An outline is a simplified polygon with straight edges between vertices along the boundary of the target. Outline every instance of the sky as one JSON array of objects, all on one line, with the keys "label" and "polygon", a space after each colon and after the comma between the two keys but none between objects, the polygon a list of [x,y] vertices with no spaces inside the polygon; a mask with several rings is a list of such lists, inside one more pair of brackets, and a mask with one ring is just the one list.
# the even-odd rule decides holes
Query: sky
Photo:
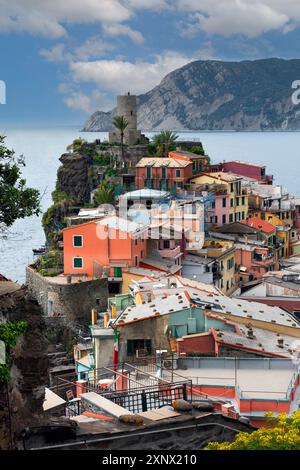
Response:
[{"label": "sky", "polygon": [[130,92],[138,95],[146,92],[158,85],[165,75],[193,60],[250,60],[269,57],[300,58],[300,0],[0,0],[0,103],[4,101],[1,91],[6,84],[6,104],[0,104],[0,124],[29,125],[82,125],[91,113],[99,109],[106,111],[114,107],[117,94]]}]

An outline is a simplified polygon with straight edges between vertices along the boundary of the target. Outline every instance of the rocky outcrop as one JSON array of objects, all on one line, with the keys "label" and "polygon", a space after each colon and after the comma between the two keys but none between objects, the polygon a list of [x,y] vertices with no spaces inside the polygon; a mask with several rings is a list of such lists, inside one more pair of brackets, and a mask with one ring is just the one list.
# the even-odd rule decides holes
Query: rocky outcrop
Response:
[{"label": "rocky outcrop", "polygon": [[[138,97],[138,127],[144,131],[165,129],[180,130],[210,130],[261,131],[300,130],[300,107],[293,104],[291,98],[293,91],[291,87],[294,80],[300,79],[300,60],[286,60],[273,58],[261,60],[236,62],[208,61],[195,61],[167,75],[158,86],[147,93]],[[106,122],[101,118],[97,123],[97,113],[95,113],[91,125],[87,121],[84,130],[107,131],[111,125],[109,113],[106,113]]]},{"label": "rocky outcrop", "polygon": [[0,449],[7,449],[17,447],[20,437],[20,433],[27,427],[38,425],[44,420],[42,406],[44,399],[45,389],[48,379],[48,360],[46,352],[47,344],[44,335],[45,325],[41,311],[37,303],[28,293],[25,287],[22,288],[18,286],[15,290],[3,291],[4,283],[0,282],[2,289],[0,293],[0,323],[24,320],[28,323],[26,333],[19,338],[15,347],[11,353],[10,379],[8,384],[0,383]]},{"label": "rocky outcrop", "polygon": [[65,153],[59,159],[62,164],[59,168],[57,174],[57,182],[56,189],[79,201],[89,199],[91,189],[89,186],[89,174],[90,158],[84,154],[76,153]]}]

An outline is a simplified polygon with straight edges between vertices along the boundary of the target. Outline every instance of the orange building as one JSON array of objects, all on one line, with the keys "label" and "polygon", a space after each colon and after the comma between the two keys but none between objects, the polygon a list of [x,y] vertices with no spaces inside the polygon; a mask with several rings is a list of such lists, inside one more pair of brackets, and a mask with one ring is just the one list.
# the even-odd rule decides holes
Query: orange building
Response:
[{"label": "orange building", "polygon": [[116,216],[111,216],[101,220],[88,222],[83,224],[66,228],[63,232],[64,248],[64,275],[86,275],[90,277],[99,277],[103,274],[103,269],[106,268],[108,277],[121,279],[123,270],[128,267],[139,266],[141,260],[147,256],[147,228],[134,222],[123,219]]}]

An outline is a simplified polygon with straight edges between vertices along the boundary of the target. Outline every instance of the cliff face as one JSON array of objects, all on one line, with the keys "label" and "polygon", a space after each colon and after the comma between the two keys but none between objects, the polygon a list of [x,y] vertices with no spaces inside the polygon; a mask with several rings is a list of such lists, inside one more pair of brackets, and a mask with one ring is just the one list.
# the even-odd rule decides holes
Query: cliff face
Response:
[{"label": "cliff face", "polygon": [[65,153],[60,157],[60,161],[62,164],[59,168],[57,174],[57,190],[64,192],[69,196],[79,200],[89,199],[90,194],[89,179],[89,157],[82,154]]},{"label": "cliff face", "polygon": [[[138,127],[144,131],[164,129],[181,130],[217,130],[258,131],[271,130],[300,130],[300,108],[292,103],[291,97],[293,92],[291,87],[294,80],[300,79],[300,60],[265,59],[261,60],[237,62],[205,61],[195,61],[167,75],[157,87],[145,94],[138,97]],[[106,122],[102,118],[98,120],[95,112],[92,127],[88,121],[83,130],[90,130],[107,131],[110,125],[109,113],[106,113]]]},{"label": "cliff face", "polygon": [[43,419],[42,414],[42,406],[44,399],[44,388],[48,380],[48,359],[46,353],[47,346],[44,334],[45,324],[38,304],[27,292],[26,288],[15,287],[16,289],[5,290],[4,282],[0,282],[0,322],[24,320],[28,323],[27,332],[19,338],[16,346],[11,353],[12,364],[11,365],[10,380],[8,384],[0,384],[0,449],[8,449],[17,445],[21,431],[26,427],[40,424]]}]

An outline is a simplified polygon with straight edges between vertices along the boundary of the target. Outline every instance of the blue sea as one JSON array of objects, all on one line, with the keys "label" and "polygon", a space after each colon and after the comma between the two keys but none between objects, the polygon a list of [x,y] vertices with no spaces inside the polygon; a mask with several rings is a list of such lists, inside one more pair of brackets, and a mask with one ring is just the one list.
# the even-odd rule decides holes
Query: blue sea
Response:
[{"label": "blue sea", "polygon": [[[212,162],[216,163],[220,161],[236,159],[250,162],[266,164],[268,173],[274,174],[276,184],[281,184],[288,189],[291,194],[300,196],[300,133],[285,132],[275,133],[261,133],[207,132],[186,132],[178,134],[181,140],[201,140],[207,153],[211,158]],[[24,154],[26,165],[23,172],[29,186],[38,188],[42,196],[42,207],[44,211],[51,203],[51,193],[55,187],[56,177],[56,172],[60,164],[59,158],[69,144],[76,138],[80,136],[85,139],[91,141],[97,138],[103,139],[107,138],[107,133],[80,133],[77,128],[65,127],[56,128],[22,129],[4,128],[0,126],[0,133],[7,136],[6,142],[9,147],[14,149],[17,155]],[[32,248],[44,244],[45,240],[40,217],[32,217],[17,221],[10,230],[7,238],[0,237],[0,273],[21,283],[25,281],[25,266],[33,260]]]}]

